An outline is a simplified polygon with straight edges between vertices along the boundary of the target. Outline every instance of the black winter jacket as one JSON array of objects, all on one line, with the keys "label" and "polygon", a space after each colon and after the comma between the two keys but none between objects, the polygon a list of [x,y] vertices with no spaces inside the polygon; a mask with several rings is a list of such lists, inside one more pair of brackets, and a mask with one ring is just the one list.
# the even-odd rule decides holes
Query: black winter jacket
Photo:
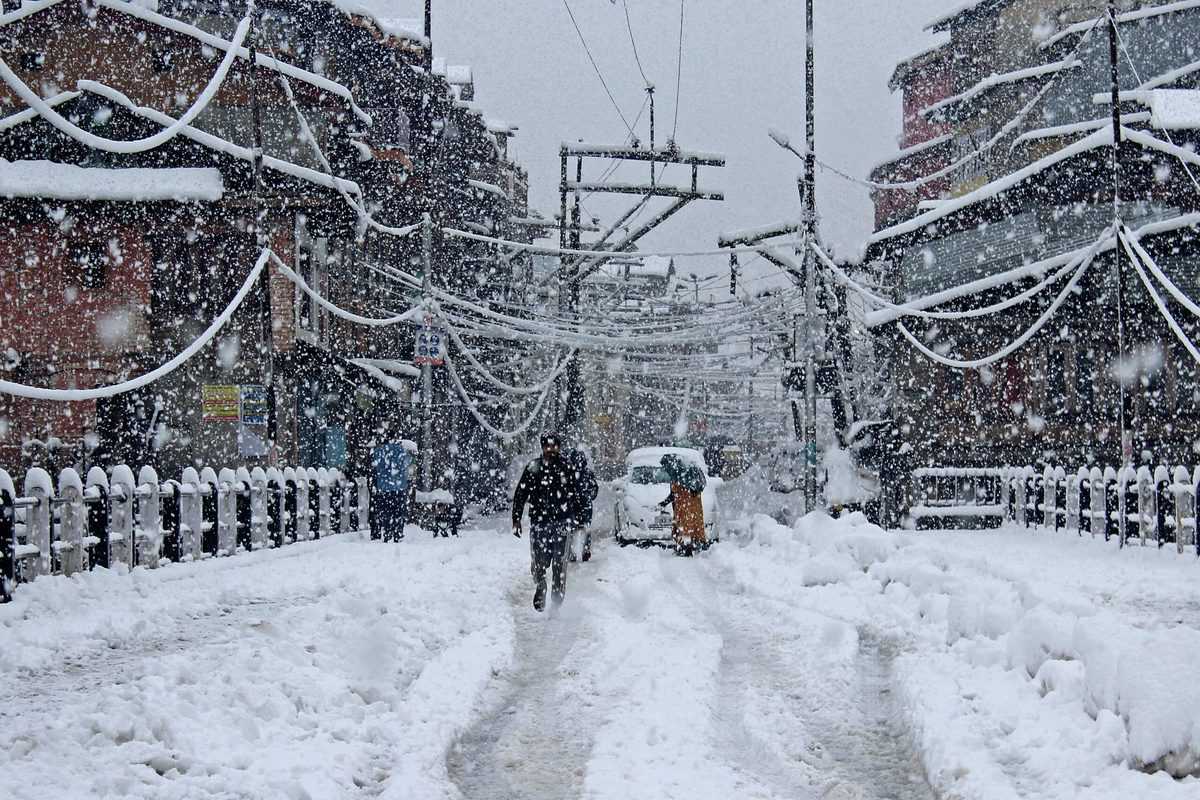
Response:
[{"label": "black winter jacket", "polygon": [[570,522],[574,517],[576,510],[571,467],[562,457],[548,461],[542,458],[536,458],[528,464],[522,474],[514,495],[512,515],[514,525],[518,524],[527,502],[532,525],[537,526],[548,524]]}]

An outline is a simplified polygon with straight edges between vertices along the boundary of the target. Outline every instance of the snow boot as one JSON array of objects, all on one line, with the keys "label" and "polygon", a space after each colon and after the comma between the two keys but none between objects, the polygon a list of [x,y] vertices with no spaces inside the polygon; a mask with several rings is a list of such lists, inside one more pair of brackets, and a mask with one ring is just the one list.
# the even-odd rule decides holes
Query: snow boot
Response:
[{"label": "snow boot", "polygon": [[533,606],[535,610],[540,612],[545,610],[546,593],[547,587],[544,580],[537,584],[533,599]]}]

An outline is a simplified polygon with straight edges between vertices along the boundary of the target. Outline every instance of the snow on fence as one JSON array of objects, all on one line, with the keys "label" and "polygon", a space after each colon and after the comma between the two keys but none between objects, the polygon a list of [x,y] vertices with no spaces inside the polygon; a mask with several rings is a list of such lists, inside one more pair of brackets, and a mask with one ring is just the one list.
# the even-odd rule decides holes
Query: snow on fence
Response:
[{"label": "snow on fence", "polygon": [[1200,558],[1200,539],[1197,535],[1197,497],[1200,492],[1200,468],[1159,466],[1121,469],[1094,467],[1069,472],[1063,467],[1004,467],[984,469],[935,468],[914,470],[915,501],[908,514],[917,523],[932,520],[944,525],[949,520],[977,518],[999,522],[1010,521],[1028,527],[1069,531],[1117,541],[1122,548],[1131,543],[1164,547],[1172,543],[1180,553],[1191,547]]},{"label": "snow on fence", "polygon": [[34,467],[26,473],[20,493],[9,474],[0,468],[0,603],[9,600],[16,585],[47,574],[70,575],[99,566],[157,567],[164,563],[233,555],[240,550],[258,550],[368,528],[370,511],[369,487],[365,478],[350,479],[337,470],[303,468],[269,469],[185,469],[179,480],[161,480],[152,466],[141,467],[135,478],[131,467],[118,464],[109,472],[94,466],[83,480],[75,469],[63,469],[56,484],[46,470]]}]

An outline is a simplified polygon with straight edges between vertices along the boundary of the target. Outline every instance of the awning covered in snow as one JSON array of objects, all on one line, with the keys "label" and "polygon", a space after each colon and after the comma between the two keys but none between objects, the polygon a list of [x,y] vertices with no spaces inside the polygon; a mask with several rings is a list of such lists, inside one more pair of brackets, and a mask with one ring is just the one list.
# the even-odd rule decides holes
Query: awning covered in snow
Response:
[{"label": "awning covered in snow", "polygon": [[133,168],[123,169],[86,167],[41,160],[11,162],[0,158],[0,196],[8,198],[46,198],[60,200],[146,202],[166,201],[189,202],[193,201],[214,202],[220,200],[225,192],[221,172],[214,168]]}]

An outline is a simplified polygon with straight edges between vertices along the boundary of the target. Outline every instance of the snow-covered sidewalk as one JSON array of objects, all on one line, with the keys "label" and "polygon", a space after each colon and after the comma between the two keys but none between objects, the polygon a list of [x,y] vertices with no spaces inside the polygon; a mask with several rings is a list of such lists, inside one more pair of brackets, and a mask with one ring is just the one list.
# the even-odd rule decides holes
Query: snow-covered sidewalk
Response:
[{"label": "snow-covered sidewalk", "polygon": [[[512,659],[513,618],[495,605],[527,567],[521,547],[500,547],[491,533],[448,542],[419,538],[396,547],[347,535],[233,558],[122,575],[101,571],[73,579],[51,578],[21,588],[12,604],[0,607],[0,797],[12,798],[147,797],[339,798],[378,794],[398,784],[443,786],[445,751],[470,721],[482,687]],[[438,796],[418,791],[395,796]]]},{"label": "snow-covered sidewalk", "polygon": [[379,797],[411,800],[586,798],[888,800],[1045,798],[1187,798],[1200,796],[1200,782],[1134,768],[1173,753],[1176,770],[1200,741],[1200,692],[1188,669],[1200,654],[1200,564],[1171,552],[1113,550],[1088,539],[1027,532],[889,534],[857,521],[810,517],[793,530],[760,516],[695,560],[600,542],[594,561],[572,568],[567,606],[544,616],[531,610],[527,542],[496,531],[466,531],[460,540],[413,536],[397,546],[350,536],[164,570],[45,579],[21,588],[14,603],[0,608],[0,797],[311,798]]}]

